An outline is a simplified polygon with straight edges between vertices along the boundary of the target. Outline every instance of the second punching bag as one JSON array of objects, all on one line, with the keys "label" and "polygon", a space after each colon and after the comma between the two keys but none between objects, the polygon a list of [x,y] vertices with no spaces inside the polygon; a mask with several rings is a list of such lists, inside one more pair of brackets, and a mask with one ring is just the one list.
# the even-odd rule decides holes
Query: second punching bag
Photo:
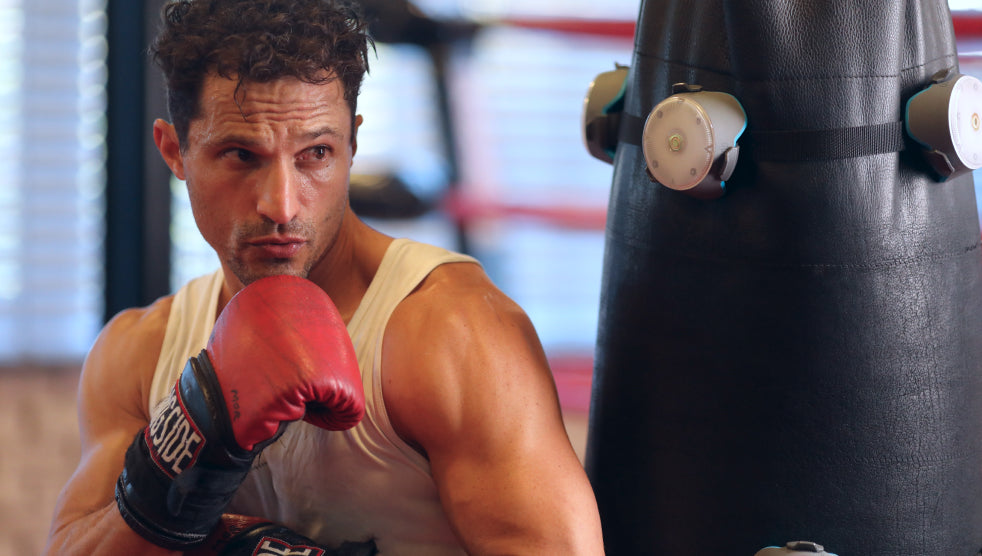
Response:
[{"label": "second punching bag", "polygon": [[[586,466],[598,498],[608,554],[678,556],[721,554],[743,556],[793,540],[812,540],[843,556],[975,556],[982,547],[982,261],[976,202],[970,173],[944,180],[905,129],[906,103],[938,77],[958,70],[950,14],[944,0],[646,0],[642,4],[624,96],[607,228],[599,330]],[[642,150],[643,125],[655,105],[671,95],[676,82],[730,94],[745,110],[747,125],[739,139],[740,153],[721,197],[708,200],[655,182]],[[690,138],[669,134],[665,148],[681,150]]]}]

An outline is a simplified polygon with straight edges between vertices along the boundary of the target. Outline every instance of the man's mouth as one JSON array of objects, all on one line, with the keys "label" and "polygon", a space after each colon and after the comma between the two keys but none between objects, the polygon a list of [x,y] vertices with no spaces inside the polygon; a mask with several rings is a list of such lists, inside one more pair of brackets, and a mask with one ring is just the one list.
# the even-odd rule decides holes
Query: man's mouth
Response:
[{"label": "man's mouth", "polygon": [[248,241],[248,245],[262,253],[265,257],[279,259],[286,259],[291,258],[297,254],[306,244],[306,240],[302,238],[290,237],[263,237]]}]

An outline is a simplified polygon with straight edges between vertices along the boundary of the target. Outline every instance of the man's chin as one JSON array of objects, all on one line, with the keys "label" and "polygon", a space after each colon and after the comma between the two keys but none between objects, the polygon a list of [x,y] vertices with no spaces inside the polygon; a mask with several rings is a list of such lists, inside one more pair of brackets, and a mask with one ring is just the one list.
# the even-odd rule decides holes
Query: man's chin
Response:
[{"label": "man's chin", "polygon": [[294,276],[307,279],[310,269],[294,260],[277,261],[279,260],[262,263],[255,263],[247,265],[236,264],[231,265],[231,271],[242,284],[244,286],[263,278],[271,276],[285,275]]}]

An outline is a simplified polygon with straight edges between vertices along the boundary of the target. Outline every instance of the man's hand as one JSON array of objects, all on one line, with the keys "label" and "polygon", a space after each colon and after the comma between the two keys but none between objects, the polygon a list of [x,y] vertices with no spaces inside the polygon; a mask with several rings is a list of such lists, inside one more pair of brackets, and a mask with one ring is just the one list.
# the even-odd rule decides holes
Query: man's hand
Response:
[{"label": "man's hand", "polygon": [[287,423],[302,419],[327,429],[342,430],[357,425],[364,413],[364,395],[356,358],[343,321],[328,296],[312,282],[291,276],[276,276],[255,281],[233,297],[220,316],[205,351],[189,360],[171,396],[158,408],[148,426],[136,436],[126,454],[125,464],[116,486],[117,507],[129,526],[146,539],[165,548],[183,549],[200,544],[219,521],[223,511],[245,477],[258,453],[282,434]]}]

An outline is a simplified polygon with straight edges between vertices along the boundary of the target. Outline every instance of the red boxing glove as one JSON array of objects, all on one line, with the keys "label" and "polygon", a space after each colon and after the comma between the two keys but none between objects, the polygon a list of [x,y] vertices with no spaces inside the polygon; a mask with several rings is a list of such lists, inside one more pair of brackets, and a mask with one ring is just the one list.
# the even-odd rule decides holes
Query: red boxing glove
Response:
[{"label": "red boxing glove", "polygon": [[329,297],[316,284],[297,277],[277,276],[255,281],[232,298],[217,321],[207,348],[189,360],[173,393],[145,430],[138,433],[126,454],[124,468],[116,487],[117,507],[132,528],[153,543],[169,548],[184,549],[204,541],[248,472],[256,455],[283,432],[288,423],[302,418],[333,431],[354,427],[364,415],[364,393],[354,350],[344,324]]},{"label": "red boxing glove", "polygon": [[219,317],[206,350],[222,390],[236,441],[246,451],[275,436],[282,423],[303,419],[328,430],[345,430],[357,424],[365,413],[364,393],[355,353],[342,318],[326,293],[310,281],[286,275],[266,278],[255,282],[232,298]]}]

